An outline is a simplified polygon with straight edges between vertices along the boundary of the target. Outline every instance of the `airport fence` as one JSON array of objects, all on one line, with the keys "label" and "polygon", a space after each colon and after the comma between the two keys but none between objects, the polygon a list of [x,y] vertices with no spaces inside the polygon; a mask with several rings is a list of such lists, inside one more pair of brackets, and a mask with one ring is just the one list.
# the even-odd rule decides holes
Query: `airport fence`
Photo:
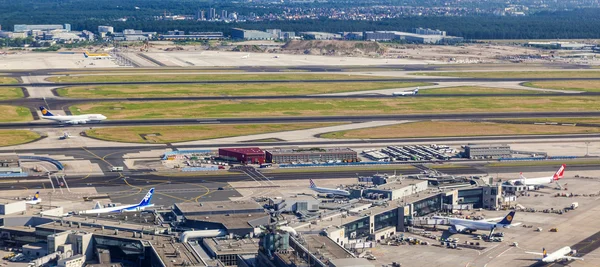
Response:
[{"label": "airport fence", "polygon": [[185,168],[181,168],[181,171],[184,172],[189,172],[206,171],[215,171],[219,170],[218,167],[187,167]]},{"label": "airport fence", "polygon": [[537,157],[517,158],[499,158],[498,161],[533,161],[552,160],[570,160],[578,158],[577,156],[553,156],[549,157]]},{"label": "airport fence", "polygon": [[19,156],[19,159],[31,160],[44,161],[48,162],[52,164],[57,167],[58,170],[63,170],[64,168],[63,164],[57,160],[51,159],[53,158],[34,156]]},{"label": "airport fence", "polygon": [[167,160],[169,156],[183,155],[186,154],[208,154],[213,152],[210,150],[180,150],[176,151],[166,152],[167,153],[163,154],[162,160]]},{"label": "airport fence", "polygon": [[24,172],[20,173],[0,173],[0,177],[4,178],[8,178],[23,177],[28,177],[29,175],[28,173]]},{"label": "airport fence", "polygon": [[292,168],[313,167],[333,167],[352,166],[362,166],[383,165],[388,165],[391,163],[389,162],[357,162],[345,163],[341,162],[343,163],[334,163],[306,164],[279,164],[280,169],[281,168]]}]

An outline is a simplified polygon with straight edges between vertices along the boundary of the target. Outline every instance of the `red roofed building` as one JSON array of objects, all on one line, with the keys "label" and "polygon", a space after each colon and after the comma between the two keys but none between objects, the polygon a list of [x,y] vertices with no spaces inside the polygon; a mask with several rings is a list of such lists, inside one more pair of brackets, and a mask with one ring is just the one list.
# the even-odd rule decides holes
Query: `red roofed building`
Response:
[{"label": "red roofed building", "polygon": [[232,161],[237,161],[241,163],[250,164],[260,164],[265,163],[265,152],[257,147],[250,147],[246,148],[219,148],[219,156],[220,158]]}]

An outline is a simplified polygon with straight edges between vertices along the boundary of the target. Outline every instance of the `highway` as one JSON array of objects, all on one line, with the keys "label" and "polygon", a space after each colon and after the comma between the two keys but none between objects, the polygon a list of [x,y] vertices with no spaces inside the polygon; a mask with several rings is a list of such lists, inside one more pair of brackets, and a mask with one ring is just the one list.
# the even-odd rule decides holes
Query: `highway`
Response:
[{"label": "highway", "polygon": [[600,80],[600,78],[479,78],[446,77],[442,78],[384,78],[362,79],[349,79],[337,80],[333,79],[315,80],[221,80],[199,81],[129,81],[107,82],[72,82],[50,83],[29,83],[7,84],[0,84],[0,87],[45,87],[86,86],[109,85],[146,85],[150,84],[154,85],[193,84],[227,84],[250,83],[254,84],[261,83],[342,83],[367,82],[429,82],[433,83],[440,82],[500,82],[523,81],[557,81],[576,80],[580,81],[595,80]]},{"label": "highway", "polygon": [[[164,125],[188,125],[211,124],[244,124],[267,123],[295,123],[318,122],[358,122],[399,120],[475,120],[509,118],[511,119],[520,118],[554,118],[577,117],[600,117],[600,112],[523,112],[519,113],[462,113],[430,114],[404,114],[382,115],[352,116],[307,116],[285,117],[258,117],[210,118],[170,119],[154,119],[112,120],[107,120],[99,123],[68,126],[69,127],[84,127],[133,126]],[[58,127],[57,123],[45,121],[35,122],[0,123],[0,129],[21,129]]]}]

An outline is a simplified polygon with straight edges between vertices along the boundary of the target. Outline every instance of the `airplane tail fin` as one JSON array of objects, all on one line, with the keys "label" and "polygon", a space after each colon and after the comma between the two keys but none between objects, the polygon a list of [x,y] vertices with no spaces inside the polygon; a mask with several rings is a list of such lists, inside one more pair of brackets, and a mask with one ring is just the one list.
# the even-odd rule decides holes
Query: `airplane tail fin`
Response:
[{"label": "airplane tail fin", "polygon": [[39,199],[39,192],[40,191],[36,192],[33,198],[34,201]]},{"label": "airplane tail fin", "polygon": [[43,116],[55,116],[52,113],[43,106],[40,106],[39,108]]},{"label": "airplane tail fin", "polygon": [[151,200],[154,192],[154,188],[151,188],[142,200],[140,201],[139,206],[145,206],[150,205]]},{"label": "airplane tail fin", "polygon": [[310,180],[309,178],[310,184],[310,188],[315,188],[316,186],[316,185],[311,178]]},{"label": "airplane tail fin", "polygon": [[95,210],[96,209],[101,209],[102,207],[102,206],[99,201],[97,201],[93,209]]},{"label": "airplane tail fin", "polygon": [[515,213],[514,209],[513,211],[510,211],[509,214],[504,217],[502,221],[499,222],[499,224],[508,225],[510,225],[514,217]]},{"label": "airplane tail fin", "polygon": [[414,94],[417,95],[419,91],[419,87],[418,87],[414,90]]},{"label": "airplane tail fin", "polygon": [[543,258],[546,258],[547,256],[547,252],[545,248],[543,248],[542,253]]},{"label": "airplane tail fin", "polygon": [[526,177],[522,174],[524,173],[520,172],[520,179],[524,179],[525,181]]},{"label": "airplane tail fin", "polygon": [[86,50],[83,54],[85,58],[88,58],[89,56],[87,51]]},{"label": "airplane tail fin", "polygon": [[554,175],[553,178],[554,181],[556,181],[562,178],[563,178],[566,167],[566,164],[563,164]]}]

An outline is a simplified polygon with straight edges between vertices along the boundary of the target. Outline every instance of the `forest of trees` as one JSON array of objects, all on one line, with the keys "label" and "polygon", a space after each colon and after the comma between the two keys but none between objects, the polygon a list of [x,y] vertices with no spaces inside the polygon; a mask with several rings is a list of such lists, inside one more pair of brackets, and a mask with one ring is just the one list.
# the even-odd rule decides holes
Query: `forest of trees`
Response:
[{"label": "forest of trees", "polygon": [[[233,27],[263,30],[269,28],[277,28],[287,31],[323,31],[328,32],[386,30],[408,31],[412,28],[419,27],[439,29],[447,31],[449,35],[460,36],[468,40],[477,39],[560,39],[583,38],[600,38],[600,9],[585,9],[569,11],[548,12],[540,12],[532,15],[519,17],[487,16],[465,16],[461,17],[431,16],[408,17],[375,21],[354,21],[325,19],[286,21],[277,20],[271,21],[229,23],[219,22],[193,21],[170,21],[154,20],[153,16],[160,15],[168,4],[168,10],[182,14],[194,14],[193,10],[204,9],[215,5],[207,2],[186,0],[131,0],[127,1],[113,0],[92,1],[88,0],[22,0],[18,1],[0,0],[0,6],[8,8],[0,12],[0,25],[6,30],[12,30],[13,24],[71,24],[73,30],[87,30],[96,31],[98,25],[113,25],[118,32],[124,29],[138,29],[163,33],[169,30],[200,31],[223,31],[227,36]],[[271,12],[268,8],[261,9],[249,8],[224,2],[216,8],[234,10],[241,12]],[[128,20],[124,22],[114,21],[125,16]],[[138,10],[134,9],[137,5],[142,7]]]}]

